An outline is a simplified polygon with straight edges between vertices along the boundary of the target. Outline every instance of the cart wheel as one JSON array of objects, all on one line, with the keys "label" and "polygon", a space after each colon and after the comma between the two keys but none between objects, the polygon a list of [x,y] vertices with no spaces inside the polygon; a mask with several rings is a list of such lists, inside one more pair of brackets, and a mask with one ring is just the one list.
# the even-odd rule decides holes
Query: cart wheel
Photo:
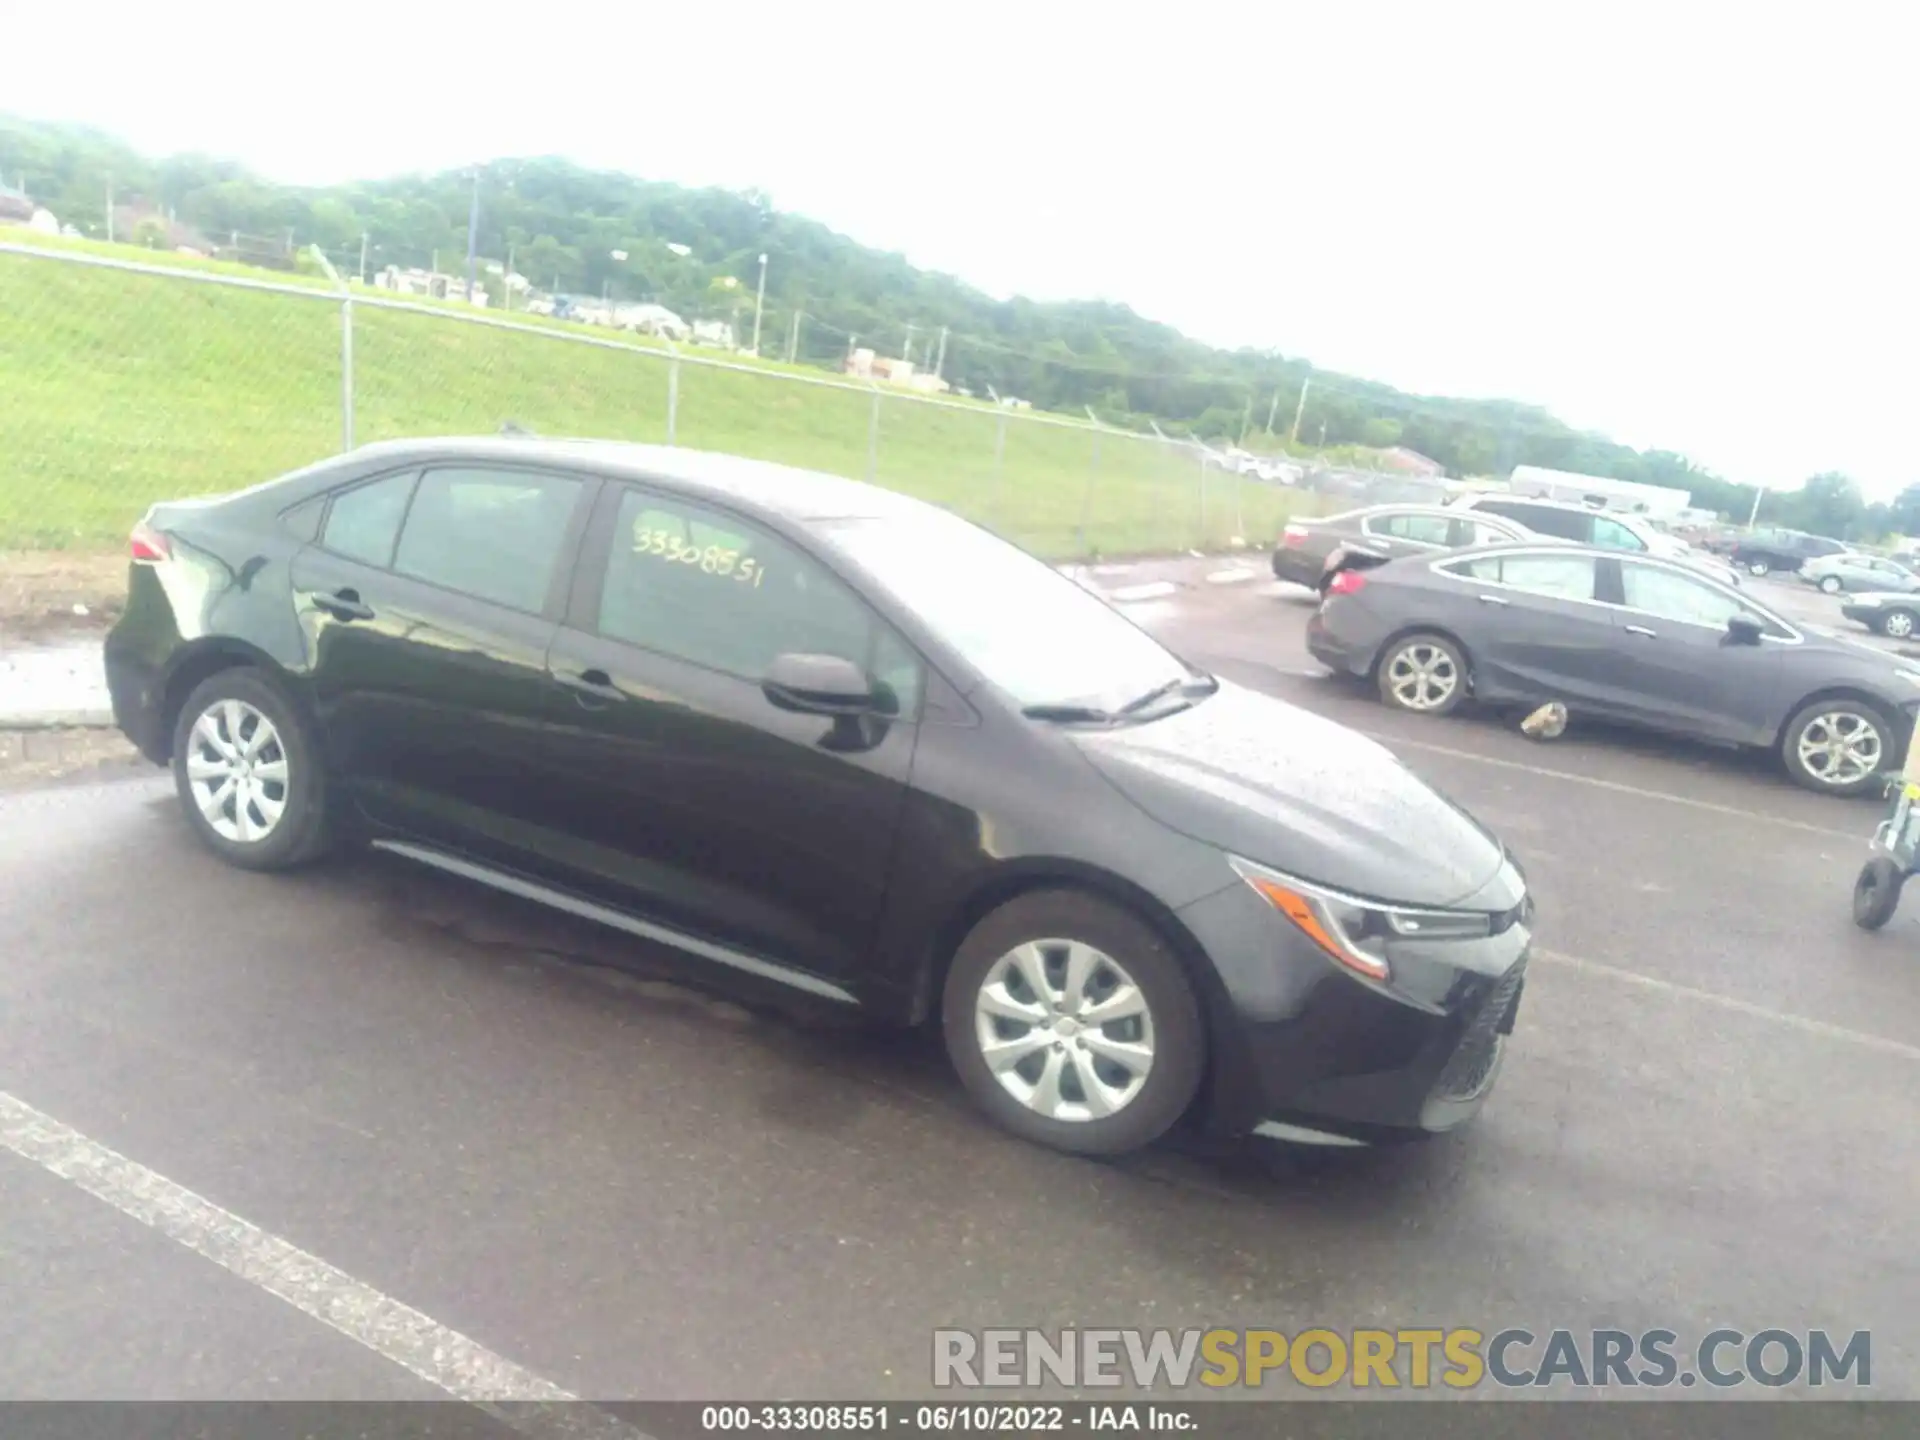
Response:
[{"label": "cart wheel", "polygon": [[1891,919],[1898,905],[1905,876],[1903,869],[1891,859],[1884,856],[1876,856],[1863,866],[1857,878],[1853,898],[1853,914],[1856,924],[1863,929],[1879,930]]}]

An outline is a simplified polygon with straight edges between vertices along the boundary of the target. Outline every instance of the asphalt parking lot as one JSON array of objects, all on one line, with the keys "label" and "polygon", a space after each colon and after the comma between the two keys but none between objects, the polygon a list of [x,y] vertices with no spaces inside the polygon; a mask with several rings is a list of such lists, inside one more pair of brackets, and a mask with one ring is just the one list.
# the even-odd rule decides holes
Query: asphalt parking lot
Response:
[{"label": "asphalt parking lot", "polygon": [[1585,730],[1539,745],[1490,720],[1404,717],[1321,675],[1300,644],[1304,597],[1261,580],[1215,583],[1219,562],[1177,562],[1090,574],[1194,660],[1371,733],[1501,832],[1520,853],[1540,900],[1539,950],[1502,1081],[1476,1126],[1436,1143],[1303,1165],[1275,1147],[1169,1148],[1118,1166],[1032,1150],[974,1117],[932,1043],[718,998],[680,961],[387,859],[354,859],[293,879],[239,875],[193,846],[163,777],[0,796],[0,1295],[0,1398],[423,1399],[440,1393],[423,1375],[454,1361],[525,1391],[601,1398],[910,1398],[928,1393],[931,1332],[946,1326],[1443,1326],[1873,1331],[1873,1395],[1920,1400],[1920,1255],[1911,1239],[1920,1163],[1912,1097],[1920,1065],[1920,903],[1875,936],[1851,925],[1848,895],[1879,809],[1798,792],[1763,761]]}]

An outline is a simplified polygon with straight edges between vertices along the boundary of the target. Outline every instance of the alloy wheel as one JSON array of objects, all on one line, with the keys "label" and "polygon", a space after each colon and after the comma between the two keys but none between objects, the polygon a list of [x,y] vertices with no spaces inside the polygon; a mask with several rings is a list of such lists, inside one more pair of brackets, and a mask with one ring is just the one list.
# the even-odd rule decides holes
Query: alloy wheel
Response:
[{"label": "alloy wheel", "polygon": [[259,709],[239,699],[222,699],[200,714],[190,733],[186,763],[188,783],[202,817],[218,836],[233,843],[252,844],[266,840],[278,828],[287,805],[289,772],[287,755],[276,727]]},{"label": "alloy wheel", "polygon": [[1905,611],[1893,611],[1885,617],[1882,628],[1885,634],[1893,638],[1907,638],[1914,632],[1914,617]]},{"label": "alloy wheel", "polygon": [[1048,1119],[1071,1122],[1098,1120],[1124,1109],[1139,1096],[1155,1061],[1155,1027],[1144,992],[1124,968],[1102,951],[1079,941],[1048,938],[1016,946],[991,966],[975,997],[975,1032],[982,1059],[1001,1087],[1025,1108]]},{"label": "alloy wheel", "polygon": [[1829,595],[1838,593],[1842,588],[1842,583],[1837,577],[1829,576],[1823,578],[1819,583],[1820,590]]},{"label": "alloy wheel", "polygon": [[1859,784],[1878,771],[1884,754],[1879,727],[1869,718],[1852,709],[1835,709],[1819,712],[1800,729],[1796,750],[1803,769],[1819,783],[1837,788]]},{"label": "alloy wheel", "polygon": [[1771,567],[1766,560],[1754,560],[1749,563],[1747,568],[1750,574],[1756,577],[1763,577],[1770,573]]},{"label": "alloy wheel", "polygon": [[1458,687],[1460,678],[1453,656],[1438,645],[1423,642],[1405,646],[1393,656],[1387,667],[1387,679],[1395,698],[1409,710],[1431,710],[1446,704]]}]

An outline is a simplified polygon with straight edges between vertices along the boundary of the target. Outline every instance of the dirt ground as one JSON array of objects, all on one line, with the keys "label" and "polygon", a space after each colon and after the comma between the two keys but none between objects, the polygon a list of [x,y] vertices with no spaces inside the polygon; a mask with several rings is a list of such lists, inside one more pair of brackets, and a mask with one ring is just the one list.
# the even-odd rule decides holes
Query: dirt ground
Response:
[{"label": "dirt ground", "polygon": [[126,592],[127,560],[124,553],[0,551],[0,641],[33,639],[83,628],[105,627],[120,615]]}]

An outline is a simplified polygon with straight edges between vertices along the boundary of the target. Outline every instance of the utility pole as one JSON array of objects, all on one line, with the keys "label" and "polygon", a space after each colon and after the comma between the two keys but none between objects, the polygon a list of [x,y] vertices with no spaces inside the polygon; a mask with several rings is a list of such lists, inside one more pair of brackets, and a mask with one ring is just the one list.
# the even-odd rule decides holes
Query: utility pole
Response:
[{"label": "utility pole", "polygon": [[918,326],[909,323],[906,327],[906,339],[902,359],[911,364],[913,337]]},{"label": "utility pole", "polygon": [[1303,414],[1311,378],[1310,375],[1303,380],[1295,415],[1291,429],[1289,443],[1297,443],[1299,430]]},{"label": "utility pole", "polygon": [[1754,528],[1764,492],[1764,488],[1756,484],[1754,498],[1746,528],[1750,532]]},{"label": "utility pole", "polygon": [[1239,448],[1244,449],[1248,432],[1250,428],[1253,405],[1253,398],[1250,393],[1245,406],[1242,426],[1237,444]]},{"label": "utility pole", "polygon": [[792,364],[797,362],[797,356],[802,312],[796,309],[791,318],[790,337],[787,349],[787,363]]},{"label": "utility pole", "polygon": [[476,166],[473,172],[473,185],[471,198],[467,255],[466,297],[468,304],[472,303],[477,271],[477,232],[480,204],[480,168]]},{"label": "utility pole", "polygon": [[949,326],[943,325],[941,329],[934,371],[936,378],[943,378],[944,359],[949,331]]},{"label": "utility pole", "polygon": [[1273,427],[1276,416],[1280,390],[1276,386],[1270,404],[1269,413],[1265,427],[1265,432],[1270,438],[1273,433]]},{"label": "utility pole", "polygon": [[751,352],[757,359],[760,349],[761,334],[768,261],[768,255],[764,252],[759,255],[759,276],[754,319],[753,339]]},{"label": "utility pole", "polygon": [[111,244],[115,239],[114,192],[113,178],[109,175],[106,186],[106,240]]},{"label": "utility pole", "polygon": [[368,232],[363,231],[360,248],[359,275],[362,286],[366,283],[367,273],[369,237]]},{"label": "utility pole", "polygon": [[513,296],[511,281],[514,271],[514,263],[516,246],[510,241],[506,266],[503,275],[503,309],[511,312],[511,304]]}]

